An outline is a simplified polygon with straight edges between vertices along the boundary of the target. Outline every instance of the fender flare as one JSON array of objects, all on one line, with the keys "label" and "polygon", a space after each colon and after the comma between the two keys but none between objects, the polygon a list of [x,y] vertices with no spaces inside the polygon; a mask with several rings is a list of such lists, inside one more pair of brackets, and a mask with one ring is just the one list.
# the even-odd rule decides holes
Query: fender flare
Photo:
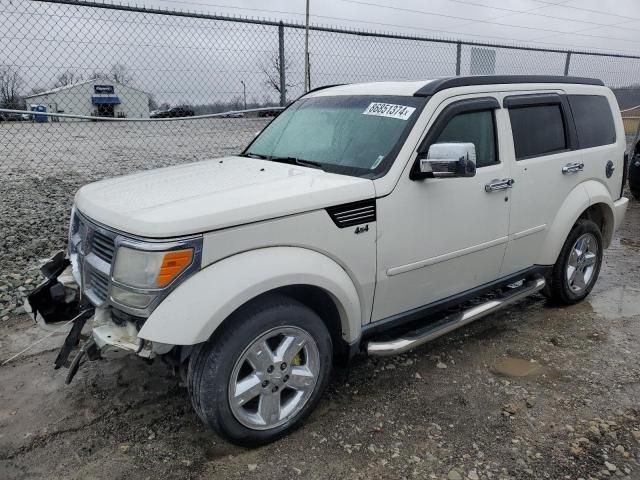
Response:
[{"label": "fender flare", "polygon": [[342,267],[329,257],[312,250],[296,247],[272,247],[248,251],[231,256],[210,265],[186,280],[173,291],[152,313],[138,333],[138,337],[151,341],[174,345],[192,345],[206,341],[230,314],[246,303],[259,295],[281,287],[293,285],[309,285],[321,288],[333,299],[339,313],[342,329],[342,338],[350,344],[361,336],[362,312],[359,296],[352,280]]},{"label": "fender flare", "polygon": [[588,194],[583,184],[579,184],[566,197],[549,227],[549,232],[543,248],[541,258],[538,264],[545,265],[551,265],[555,264],[562,248],[573,226],[582,213],[589,207],[590,202]]},{"label": "fender flare", "polygon": [[549,228],[549,233],[545,242],[539,264],[544,265],[551,265],[555,264],[562,248],[572,228],[581,215],[591,206],[597,204],[606,204],[604,216],[605,228],[603,235],[605,248],[609,245],[614,231],[614,223],[613,205],[610,194],[602,183],[594,180],[589,180],[577,185],[564,200]]},{"label": "fender flare", "polygon": [[615,231],[619,225],[616,223],[621,220],[621,216],[614,215],[615,210],[615,206],[610,193],[606,186],[602,183],[597,181],[592,180],[584,183],[585,188],[590,198],[590,206],[597,205],[602,205],[601,212],[603,216],[603,229],[602,234],[603,236],[604,248],[608,248],[611,243]]}]

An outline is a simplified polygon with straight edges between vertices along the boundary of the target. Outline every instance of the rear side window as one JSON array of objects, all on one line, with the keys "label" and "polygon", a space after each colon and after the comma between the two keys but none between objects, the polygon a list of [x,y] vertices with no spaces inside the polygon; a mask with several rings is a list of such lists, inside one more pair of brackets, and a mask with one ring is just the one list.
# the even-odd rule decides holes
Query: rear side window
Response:
[{"label": "rear side window", "polygon": [[556,153],[567,149],[567,139],[562,111],[560,103],[550,105],[535,105],[523,107],[510,108],[509,112],[515,149],[516,160]]},{"label": "rear side window", "polygon": [[569,95],[568,97],[577,131],[579,148],[588,148],[616,143],[616,135],[614,122],[609,103],[606,97],[598,95]]}]

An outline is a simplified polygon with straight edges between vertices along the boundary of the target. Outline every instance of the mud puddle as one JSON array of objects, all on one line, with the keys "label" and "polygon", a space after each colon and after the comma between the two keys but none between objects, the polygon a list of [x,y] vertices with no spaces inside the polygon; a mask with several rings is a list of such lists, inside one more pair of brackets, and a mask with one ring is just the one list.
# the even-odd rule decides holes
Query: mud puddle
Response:
[{"label": "mud puddle", "polygon": [[495,374],[507,377],[527,377],[541,374],[544,370],[543,366],[534,360],[530,360],[514,357],[504,357],[497,360],[492,367],[491,370]]},{"label": "mud puddle", "polygon": [[635,288],[627,286],[616,286],[594,294],[587,300],[595,313],[609,320],[640,315],[640,288]]}]

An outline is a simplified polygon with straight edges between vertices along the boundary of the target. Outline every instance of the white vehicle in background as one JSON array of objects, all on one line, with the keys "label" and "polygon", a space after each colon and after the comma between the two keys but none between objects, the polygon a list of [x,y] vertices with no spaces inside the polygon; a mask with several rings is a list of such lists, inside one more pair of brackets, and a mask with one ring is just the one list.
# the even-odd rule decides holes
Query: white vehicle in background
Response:
[{"label": "white vehicle in background", "polygon": [[[604,253],[625,213],[627,199],[622,196],[625,142],[622,120],[613,93],[598,80],[563,77],[523,77],[495,76],[336,86],[313,91],[297,100],[268,125],[242,154],[105,180],[82,187],[75,196],[68,253],[60,253],[42,269],[48,279],[31,294],[30,303],[40,323],[76,320],[55,365],[70,367],[69,381],[84,358],[97,359],[102,349],[113,347],[147,358],[162,356],[185,373],[193,406],[202,421],[233,442],[254,445],[274,440],[290,430],[316,407],[335,361],[358,354],[391,355],[402,353],[540,290],[558,304],[574,304],[587,296],[596,282]],[[86,320],[91,320],[91,337],[70,362],[69,355]]]}]

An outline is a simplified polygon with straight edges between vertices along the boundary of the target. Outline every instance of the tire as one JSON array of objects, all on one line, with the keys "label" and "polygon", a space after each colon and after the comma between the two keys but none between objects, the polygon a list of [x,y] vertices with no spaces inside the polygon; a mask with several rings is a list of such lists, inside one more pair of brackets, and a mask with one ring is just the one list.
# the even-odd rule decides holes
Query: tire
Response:
[{"label": "tire", "polygon": [[636,200],[640,201],[640,189],[636,189],[632,188],[630,189],[633,196]]},{"label": "tire", "polygon": [[[238,445],[253,446],[265,444],[276,440],[300,425],[301,421],[315,408],[328,382],[332,368],[333,348],[330,333],[321,318],[311,309],[291,298],[274,294],[247,305],[231,315],[212,339],[194,348],[189,364],[187,385],[194,409],[203,422],[224,438]],[[246,395],[240,394],[248,386]]]},{"label": "tire", "polygon": [[547,293],[551,300],[560,305],[571,305],[579,302],[588,296],[597,280],[602,263],[603,249],[603,241],[601,231],[593,221],[585,219],[579,219],[573,227],[566,240],[556,263],[553,268],[550,284]]}]

